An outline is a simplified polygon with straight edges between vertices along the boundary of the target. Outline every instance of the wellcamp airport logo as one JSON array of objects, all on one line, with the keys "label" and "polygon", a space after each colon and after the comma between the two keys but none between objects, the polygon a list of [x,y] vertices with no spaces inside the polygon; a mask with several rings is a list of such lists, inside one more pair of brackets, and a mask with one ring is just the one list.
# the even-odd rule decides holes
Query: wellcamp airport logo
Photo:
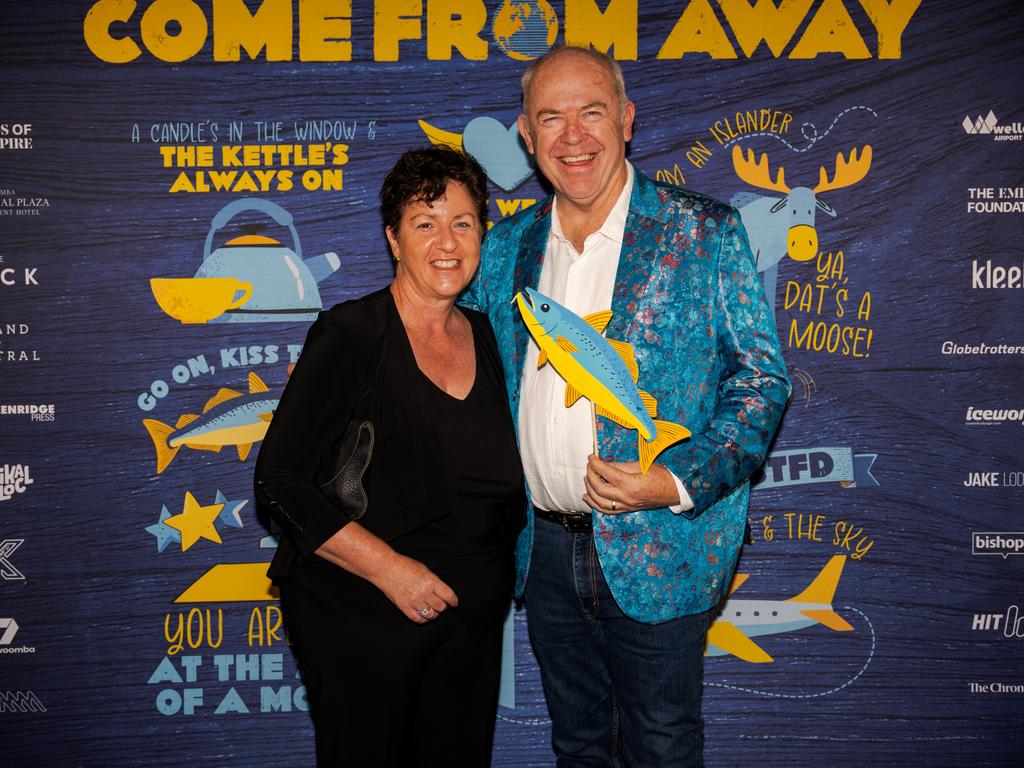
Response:
[{"label": "wellcamp airport logo", "polygon": [[18,713],[25,714],[47,712],[46,708],[33,691],[22,691],[0,690],[0,713]]},{"label": "wellcamp airport logo", "polygon": [[19,626],[14,618],[0,618],[0,654],[12,654],[35,653],[35,647],[23,645],[14,647],[13,642],[19,630]]},{"label": "wellcamp airport logo", "polygon": [[1024,532],[972,532],[972,555],[1001,555],[1005,561],[1010,555],[1019,555],[1024,554]]},{"label": "wellcamp airport logo", "polygon": [[1021,141],[1024,136],[1024,125],[1017,121],[1006,125],[1000,125],[995,113],[991,109],[986,117],[978,116],[972,120],[970,116],[965,116],[962,125],[966,133],[970,135],[991,135],[994,141]]}]

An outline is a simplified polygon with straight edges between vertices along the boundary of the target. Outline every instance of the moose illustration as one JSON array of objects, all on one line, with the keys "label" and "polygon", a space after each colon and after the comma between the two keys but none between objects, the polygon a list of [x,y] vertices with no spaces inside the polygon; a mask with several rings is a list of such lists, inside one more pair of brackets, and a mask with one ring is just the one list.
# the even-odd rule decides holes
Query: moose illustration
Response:
[{"label": "moose illustration", "polygon": [[731,198],[731,204],[738,209],[749,237],[770,306],[774,307],[779,262],[787,254],[796,261],[809,261],[818,255],[818,237],[815,225],[815,208],[820,209],[832,217],[837,215],[835,210],[817,195],[854,185],[867,176],[872,160],[872,147],[866,144],[859,154],[857,148],[851,149],[847,160],[842,153],[837,153],[833,178],[829,179],[826,167],[820,166],[818,184],[812,188],[804,187],[791,188],[785,182],[784,168],[780,167],[774,180],[771,175],[767,153],[763,153],[757,163],[752,149],[745,154],[737,144],[732,151],[733,166],[740,179],[753,187],[784,193],[784,198],[770,197],[750,192],[739,192]]}]

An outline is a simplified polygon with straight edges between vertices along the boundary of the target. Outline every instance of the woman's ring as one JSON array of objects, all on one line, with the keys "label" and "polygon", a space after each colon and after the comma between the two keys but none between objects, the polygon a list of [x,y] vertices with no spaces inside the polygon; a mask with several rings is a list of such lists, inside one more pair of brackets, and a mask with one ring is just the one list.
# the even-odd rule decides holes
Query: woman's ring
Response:
[{"label": "woman's ring", "polygon": [[611,508],[614,512],[615,511],[617,510],[617,506],[615,501],[613,499],[611,502]]},{"label": "woman's ring", "polygon": [[420,616],[426,619],[433,612],[433,608],[431,606],[427,606],[416,611]]}]

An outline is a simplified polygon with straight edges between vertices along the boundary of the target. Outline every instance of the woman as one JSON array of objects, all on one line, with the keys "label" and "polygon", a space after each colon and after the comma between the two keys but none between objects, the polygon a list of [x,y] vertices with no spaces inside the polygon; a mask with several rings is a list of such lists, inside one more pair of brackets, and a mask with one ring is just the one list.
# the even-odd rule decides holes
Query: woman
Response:
[{"label": "woman", "polygon": [[[484,315],[456,307],[454,301],[477,270],[487,208],[485,175],[474,159],[445,147],[408,151],[386,177],[381,194],[383,220],[397,272],[390,287],[323,312],[309,332],[302,353],[264,439],[256,469],[257,496],[285,532],[269,573],[279,587],[287,626],[300,663],[315,726],[318,766],[488,766],[499,681],[501,631],[513,587],[512,547],[523,509],[521,470],[493,333]],[[364,476],[365,514],[354,522],[329,490],[348,427],[366,420],[373,424],[372,458]]]}]

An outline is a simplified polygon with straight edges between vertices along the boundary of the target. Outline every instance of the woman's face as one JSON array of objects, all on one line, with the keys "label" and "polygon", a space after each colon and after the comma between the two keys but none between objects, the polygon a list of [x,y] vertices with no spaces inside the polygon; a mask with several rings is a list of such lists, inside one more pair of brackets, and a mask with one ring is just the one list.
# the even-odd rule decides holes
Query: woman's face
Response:
[{"label": "woman's face", "polygon": [[396,280],[425,300],[452,300],[469,284],[479,264],[483,228],[477,217],[475,204],[464,186],[457,182],[449,182],[444,195],[430,204],[420,201],[409,203],[405,208],[397,231],[388,228],[386,232],[392,252],[397,261]]}]

